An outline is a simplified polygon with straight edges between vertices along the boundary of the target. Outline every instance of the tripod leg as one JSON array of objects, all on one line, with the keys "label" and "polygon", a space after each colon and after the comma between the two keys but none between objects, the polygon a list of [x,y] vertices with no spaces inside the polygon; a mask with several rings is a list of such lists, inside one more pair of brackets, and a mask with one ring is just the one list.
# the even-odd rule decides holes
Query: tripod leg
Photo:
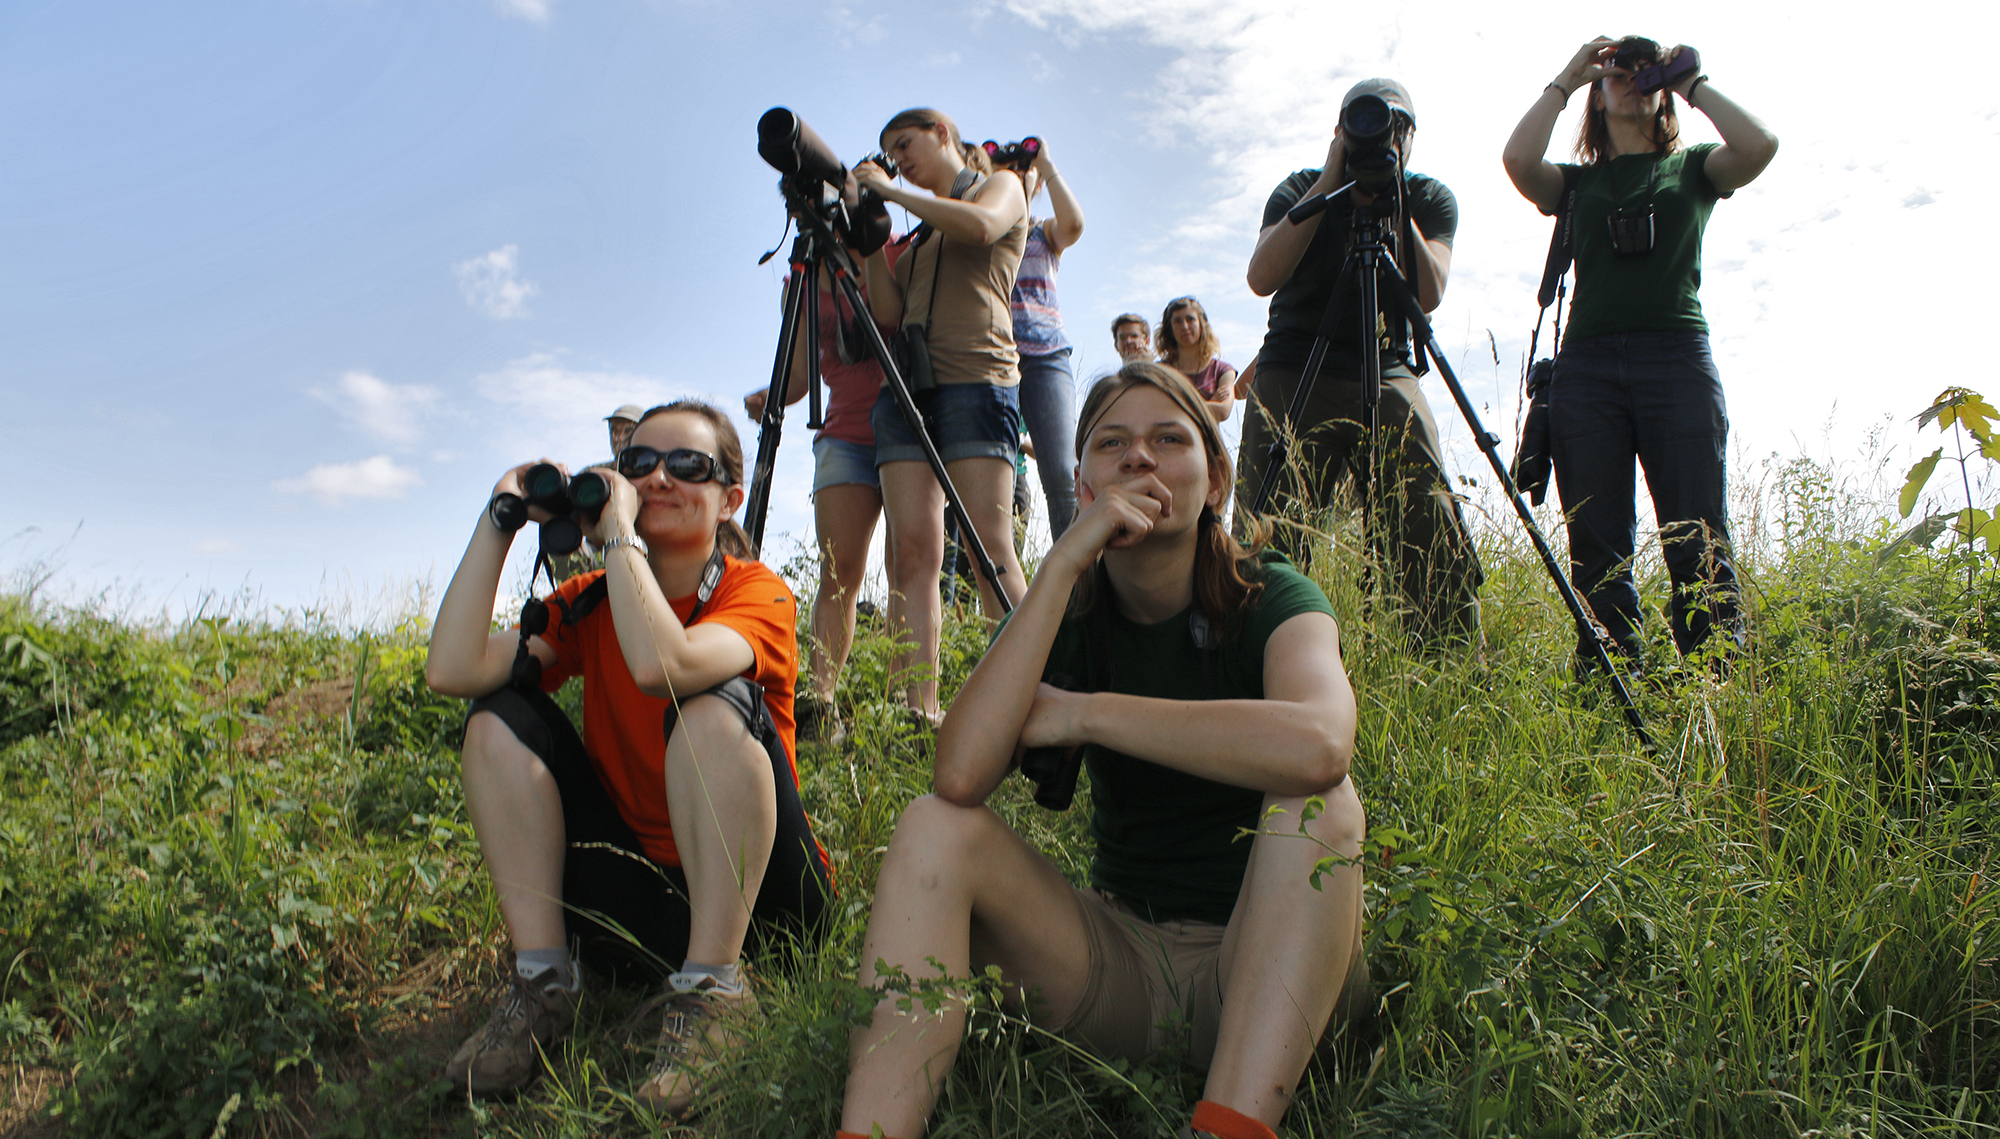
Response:
[{"label": "tripod leg", "polygon": [[1414,345],[1436,365],[1462,415],[1533,544],[1546,571],[1577,626],[1581,641],[1589,646],[1596,661],[1610,679],[1626,717],[1636,736],[1648,750],[1658,750],[1623,676],[1614,664],[1609,635],[1594,620],[1558,563],[1499,452],[1499,437],[1486,429],[1436,341],[1428,319],[1400,277],[1391,275],[1386,282],[1391,301],[1399,306],[1410,323]]},{"label": "tripod leg", "polygon": [[[754,557],[760,557],[769,505],[777,451],[781,439],[785,402],[801,321],[802,306],[817,287],[818,262],[804,233],[795,240],[791,258],[791,277],[787,280],[779,340],[760,426],[758,448],[744,509],[745,529],[750,537]],[[818,360],[816,354],[808,354],[808,367],[816,376]],[[809,326],[808,342],[816,342],[816,325]]]}]

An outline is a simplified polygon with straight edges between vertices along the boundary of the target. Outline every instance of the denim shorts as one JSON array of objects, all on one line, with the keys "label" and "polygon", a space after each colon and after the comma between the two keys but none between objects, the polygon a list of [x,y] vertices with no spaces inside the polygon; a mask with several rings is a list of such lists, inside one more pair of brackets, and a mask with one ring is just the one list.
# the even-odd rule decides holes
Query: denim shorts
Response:
[{"label": "denim shorts", "polygon": [[[971,457],[994,457],[1013,464],[1022,429],[1018,389],[981,383],[942,384],[915,397],[933,444],[946,464]],[[891,389],[884,387],[870,415],[876,443],[875,464],[904,461],[925,461],[925,456]]]},{"label": "denim shorts", "polygon": [[855,484],[865,485],[879,490],[879,479],[875,463],[875,447],[871,444],[862,444],[821,435],[813,441],[814,472],[813,493],[835,486]]}]

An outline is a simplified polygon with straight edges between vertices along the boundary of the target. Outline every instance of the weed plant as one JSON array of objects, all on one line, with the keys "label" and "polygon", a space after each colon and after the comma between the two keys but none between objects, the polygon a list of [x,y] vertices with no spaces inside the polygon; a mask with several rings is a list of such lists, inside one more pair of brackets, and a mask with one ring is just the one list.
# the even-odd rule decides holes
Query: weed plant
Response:
[{"label": "weed plant", "polygon": [[[1897,540],[1885,511],[1850,494],[1830,468],[1800,460],[1779,470],[1738,551],[1754,624],[1727,674],[1678,664],[1662,638],[1640,698],[1660,749],[1641,751],[1606,692],[1570,682],[1572,631],[1524,539],[1506,525],[1485,534],[1487,638],[1484,656],[1426,657],[1406,649],[1389,603],[1363,593],[1365,554],[1348,528],[1316,570],[1336,605],[1362,714],[1355,772],[1369,813],[1367,951],[1381,1005],[1316,1059],[1284,1128],[1290,1136],[1988,1135],[2000,1128],[2000,900],[1996,900],[1992,802],[2000,709],[2000,587],[1990,569]],[[10,1085],[0,1129],[89,1136],[651,1134],[666,1126],[629,1098],[650,1056],[651,1027],[621,1024],[645,993],[593,986],[577,1030],[536,1085],[513,1101],[466,1105],[437,1079],[445,1056],[486,1013],[502,925],[459,799],[454,748],[463,706],[423,687],[421,625],[364,637],[297,623],[213,619],[157,629],[14,598],[0,606],[0,1059]],[[889,643],[865,626],[839,692],[851,730],[845,745],[802,747],[803,796],[839,877],[838,917],[825,943],[783,948],[758,963],[765,1018],[688,1135],[826,1136],[836,1124],[850,1028],[873,1004],[853,983],[877,868],[902,805],[929,789],[928,753],[890,706]],[[972,982],[973,1038],[943,1090],[934,1136],[1175,1135],[1201,1082],[1172,1055],[1145,1065],[1103,1062],[994,1003],[989,979]],[[1011,779],[993,805],[1079,883],[1088,873],[1087,786],[1070,813],[1042,812]],[[947,701],[984,646],[985,624],[963,608],[949,614],[942,677]],[[1655,633],[1666,587],[1654,562],[1641,568]],[[918,975],[898,982],[910,1000],[940,1000],[945,982]]]}]

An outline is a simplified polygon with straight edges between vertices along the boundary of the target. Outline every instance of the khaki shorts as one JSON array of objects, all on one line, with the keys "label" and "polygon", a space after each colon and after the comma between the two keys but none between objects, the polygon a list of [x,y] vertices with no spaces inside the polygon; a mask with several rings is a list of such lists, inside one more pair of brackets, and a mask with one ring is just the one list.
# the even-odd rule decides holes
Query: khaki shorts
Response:
[{"label": "khaki shorts", "polygon": [[1085,997],[1061,1032],[1107,1057],[1141,1060],[1171,1044],[1184,1043],[1189,1063],[1206,1070],[1215,1051],[1222,1001],[1219,973],[1219,954],[1226,927],[1199,921],[1148,922],[1110,894],[1072,888],[1071,892],[1088,935],[1089,959]]},{"label": "khaki shorts", "polygon": [[[1226,926],[1197,921],[1148,922],[1112,894],[1070,888],[1087,933],[1089,960],[1085,994],[1078,1009],[1058,1031],[1109,1058],[1143,1060],[1171,1045],[1184,1045],[1186,1061],[1200,1071],[1209,1068],[1217,1045],[1222,1004],[1219,958]],[[1356,953],[1325,1031],[1325,1039],[1332,1040],[1345,1024],[1373,1015],[1379,1002],[1371,984],[1365,959]]]}]

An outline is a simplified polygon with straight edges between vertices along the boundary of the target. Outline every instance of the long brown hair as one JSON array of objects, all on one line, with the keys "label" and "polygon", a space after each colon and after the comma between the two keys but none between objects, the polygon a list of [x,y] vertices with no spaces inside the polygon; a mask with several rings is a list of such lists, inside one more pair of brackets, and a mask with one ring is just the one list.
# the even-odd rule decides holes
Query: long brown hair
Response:
[{"label": "long brown hair", "polygon": [[[1214,507],[1204,502],[1199,520],[1194,567],[1195,600],[1199,610],[1224,637],[1233,632],[1238,618],[1263,589],[1255,554],[1269,539],[1272,525],[1265,519],[1254,520],[1247,532],[1252,544],[1247,549],[1231,536]],[[1223,487],[1234,486],[1234,468],[1219,428],[1196,389],[1183,373],[1156,362],[1136,361],[1095,381],[1079,412],[1074,450],[1080,463],[1091,430],[1119,396],[1135,386],[1149,386],[1165,394],[1195,426],[1212,472],[1219,468]],[[1097,572],[1083,574],[1074,587],[1067,611],[1072,617],[1087,613],[1097,601]]]},{"label": "long brown hair", "polygon": [[913,126],[927,131],[941,125],[946,128],[949,142],[960,149],[966,165],[982,175],[993,173],[992,160],[982,146],[965,144],[954,121],[941,111],[929,108],[911,108],[898,113],[879,132],[878,141],[886,146],[886,137],[893,131]]},{"label": "long brown hair", "polygon": [[[699,416],[711,425],[716,441],[718,459],[722,467],[725,488],[742,485],[743,453],[739,434],[730,419],[717,408],[701,400],[682,399],[646,410],[638,421],[641,425],[654,416],[675,413],[687,413]],[[733,517],[726,515],[717,522],[716,539],[718,546],[725,554],[744,560],[754,560],[755,554],[747,534]]]},{"label": "long brown hair", "polygon": [[1183,296],[1169,302],[1165,308],[1155,336],[1155,346],[1160,360],[1179,366],[1182,348],[1172,326],[1175,314],[1183,308],[1192,308],[1200,319],[1200,334],[1195,347],[1211,360],[1220,354],[1220,344],[1205,310],[1198,300],[1192,296]]},{"label": "long brown hair", "polygon": [[[1611,138],[1602,104],[1604,79],[1600,78],[1591,85],[1589,101],[1583,118],[1579,125],[1573,149],[1575,155],[1583,165],[1594,165],[1609,157]],[[1675,97],[1671,90],[1665,90],[1648,135],[1663,157],[1681,148],[1680,130]]]}]

